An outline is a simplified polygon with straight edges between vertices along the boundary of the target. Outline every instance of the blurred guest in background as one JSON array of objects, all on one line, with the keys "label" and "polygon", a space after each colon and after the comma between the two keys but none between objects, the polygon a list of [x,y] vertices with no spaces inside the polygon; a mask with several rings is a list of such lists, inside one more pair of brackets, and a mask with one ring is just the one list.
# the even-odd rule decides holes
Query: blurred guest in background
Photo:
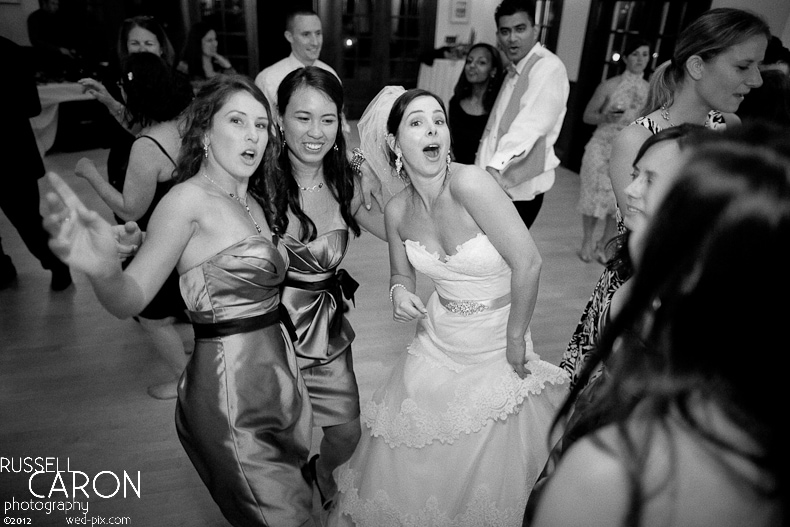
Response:
[{"label": "blurred guest in background", "polygon": [[499,51],[489,44],[477,43],[469,49],[463,71],[454,89],[454,94],[449,103],[449,121],[452,139],[452,152],[457,162],[465,164],[473,164],[486,123],[497,96],[504,77],[502,63]]},{"label": "blurred guest in background", "polygon": [[213,26],[207,22],[198,22],[191,27],[186,44],[177,67],[178,71],[187,75],[195,88],[199,87],[200,83],[221,73],[235,73],[233,66],[228,59],[218,53],[218,46],[217,33]]},{"label": "blurred guest in background", "polygon": [[[4,178],[4,188],[0,195],[0,208],[14,226],[28,249],[41,263],[44,268],[52,271],[51,289],[57,291],[65,289],[73,282],[68,267],[53,254],[48,245],[48,235],[42,225],[38,180],[44,175],[45,170],[29,119],[40,113],[41,107],[31,66],[24,56],[20,47],[4,37],[0,37],[0,54],[8,71],[14,72],[14,81],[0,82],[0,100],[4,101],[5,107],[3,125],[0,129],[0,155],[9,163],[17,167],[15,173]],[[4,253],[0,242],[0,289],[10,286],[17,277],[17,271],[9,256]]]},{"label": "blurred guest in background", "polygon": [[[577,254],[583,262],[590,262],[594,258],[602,264],[606,263],[605,245],[616,233],[615,215],[617,206],[609,174],[609,161],[613,140],[617,133],[638,116],[646,102],[649,86],[643,75],[650,59],[650,46],[644,39],[632,39],[624,48],[622,57],[626,68],[624,72],[601,83],[586,106],[583,116],[584,123],[598,126],[585,148],[580,171],[581,187],[577,209],[582,215],[583,237],[581,247]],[[595,243],[593,239],[599,221],[605,222],[601,238]]]}]

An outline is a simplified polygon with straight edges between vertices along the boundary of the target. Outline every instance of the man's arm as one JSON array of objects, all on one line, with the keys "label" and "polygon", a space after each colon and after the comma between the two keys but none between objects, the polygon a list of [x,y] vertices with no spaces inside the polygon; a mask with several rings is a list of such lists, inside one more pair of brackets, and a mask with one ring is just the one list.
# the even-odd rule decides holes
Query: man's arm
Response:
[{"label": "man's arm", "polygon": [[519,112],[506,133],[499,138],[496,151],[488,163],[487,169],[492,168],[499,172],[503,171],[517,157],[522,156],[531,151],[537,141],[552,131],[561,115],[565,112],[569,91],[569,83],[566,71],[561,61],[552,57],[544,57],[535,64],[529,74],[529,86],[521,98]]}]

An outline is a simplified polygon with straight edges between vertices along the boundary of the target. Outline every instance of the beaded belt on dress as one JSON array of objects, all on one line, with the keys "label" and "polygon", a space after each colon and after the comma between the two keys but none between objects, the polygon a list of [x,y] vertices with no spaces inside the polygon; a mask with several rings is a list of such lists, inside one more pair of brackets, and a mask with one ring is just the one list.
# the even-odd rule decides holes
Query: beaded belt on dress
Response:
[{"label": "beaded belt on dress", "polygon": [[438,295],[439,301],[446,309],[452,313],[464,316],[468,316],[479,313],[486,310],[492,310],[507,306],[511,301],[511,293],[505,295],[491,300],[482,301],[464,300],[450,300]]}]

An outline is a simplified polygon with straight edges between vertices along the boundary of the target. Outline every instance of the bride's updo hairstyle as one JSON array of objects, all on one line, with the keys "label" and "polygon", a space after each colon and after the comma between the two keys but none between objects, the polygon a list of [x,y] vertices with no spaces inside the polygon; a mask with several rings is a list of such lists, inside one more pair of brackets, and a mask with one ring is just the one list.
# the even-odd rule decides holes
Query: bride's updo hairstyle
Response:
[{"label": "bride's updo hairstyle", "polygon": [[659,66],[651,77],[648,100],[641,115],[645,115],[665,105],[670,106],[673,101],[673,95],[686,78],[686,63],[693,56],[698,56],[707,63],[731,47],[758,35],[763,35],[769,40],[771,35],[770,29],[764,20],[753,13],[733,8],[716,8],[704,13],[681,32],[677,39],[672,59]]}]

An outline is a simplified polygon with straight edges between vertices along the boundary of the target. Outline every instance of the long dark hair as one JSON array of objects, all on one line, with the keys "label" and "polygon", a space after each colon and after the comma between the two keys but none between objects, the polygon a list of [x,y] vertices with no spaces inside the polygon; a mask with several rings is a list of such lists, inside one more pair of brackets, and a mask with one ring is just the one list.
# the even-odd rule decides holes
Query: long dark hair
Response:
[{"label": "long dark hair", "polygon": [[211,31],[216,29],[208,22],[202,21],[196,23],[191,27],[182,56],[182,60],[187,64],[189,77],[193,79],[206,79],[203,67],[202,54],[202,38]]},{"label": "long dark hair", "polygon": [[195,98],[186,111],[181,125],[182,143],[175,178],[175,182],[182,182],[198,174],[204,159],[204,135],[212,128],[214,117],[231,96],[239,92],[247,92],[263,105],[269,117],[268,140],[263,160],[251,177],[248,186],[248,191],[261,205],[272,232],[280,237],[285,233],[288,224],[287,211],[287,202],[284,191],[286,179],[277,162],[280,152],[281,138],[274,122],[269,104],[266,98],[252,80],[242,75],[232,75],[219,75],[206,82],[200,89]]},{"label": "long dark hair", "polygon": [[160,57],[150,53],[135,53],[129,55],[123,60],[121,82],[126,97],[125,104],[125,110],[130,125],[139,124],[144,127],[157,122],[165,122],[176,118],[188,105],[192,98],[192,91],[189,85],[173,74],[171,70]]},{"label": "long dark hair", "polygon": [[[326,95],[336,106],[338,118],[337,124],[338,128],[335,144],[323,158],[323,171],[326,184],[339,204],[342,218],[346,224],[356,236],[360,236],[361,230],[351,211],[351,204],[355,190],[355,180],[346,153],[346,143],[341,127],[341,122],[343,107],[343,89],[338,79],[331,73],[318,67],[308,66],[289,73],[280,84],[277,93],[279,114],[284,117],[291,97],[298,89],[312,88]],[[280,150],[279,163],[282,171],[290,176],[286,178],[285,186],[289,208],[300,223],[299,237],[302,242],[315,240],[317,232],[315,224],[303,211],[300,204],[300,192],[298,184],[292,174],[292,168],[287,147]]]},{"label": "long dark hair", "polygon": [[[494,76],[488,79],[487,87],[482,100],[483,106],[486,113],[490,113],[495,101],[504,78],[504,73],[500,54],[498,50],[489,44],[483,43],[477,43],[471,47],[467,53],[467,58],[472,50],[479,48],[487,50],[491,58],[492,65],[496,72]],[[459,101],[469,97],[472,93],[472,84],[467,80],[464,67],[454,89],[454,95]]]},{"label": "long dark hair", "polygon": [[[745,125],[739,130],[699,135],[687,161],[649,225],[642,253],[625,306],[602,331],[599,360],[606,360],[610,376],[582,419],[593,431],[607,424],[615,424],[632,488],[628,517],[638,523],[645,497],[642,483],[654,438],[668,427],[670,419],[680,418],[683,428],[716,451],[738,456],[762,471],[756,478],[728,471],[756,493],[783,505],[789,503],[790,456],[784,414],[775,410],[788,402],[784,368],[772,363],[755,375],[743,369],[751,361],[743,355],[750,350],[782,352],[786,347],[786,309],[776,309],[774,300],[790,296],[790,280],[784,255],[790,235],[790,141],[773,130]],[[757,445],[757,452],[745,450],[696,414],[699,402],[712,404]],[[635,415],[647,425],[637,438],[628,426]],[[781,525],[787,525],[790,518],[783,510]],[[736,312],[738,323],[728,323]]]}]

